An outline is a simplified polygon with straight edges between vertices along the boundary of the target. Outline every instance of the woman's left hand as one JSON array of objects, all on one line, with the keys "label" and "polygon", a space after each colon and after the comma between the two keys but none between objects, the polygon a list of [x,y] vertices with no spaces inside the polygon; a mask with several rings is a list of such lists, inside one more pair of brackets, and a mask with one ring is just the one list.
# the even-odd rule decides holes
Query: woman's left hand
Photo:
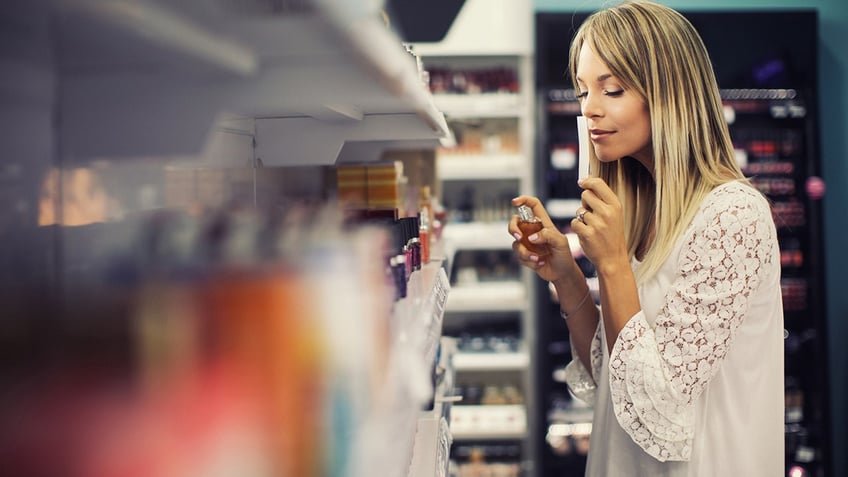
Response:
[{"label": "woman's left hand", "polygon": [[572,230],[577,234],[584,253],[594,265],[599,274],[614,273],[623,265],[629,268],[629,261],[627,248],[624,232],[624,223],[622,206],[618,198],[603,179],[596,177],[589,177],[578,183],[584,190],[581,195],[582,206],[577,210],[577,217],[571,221]]}]

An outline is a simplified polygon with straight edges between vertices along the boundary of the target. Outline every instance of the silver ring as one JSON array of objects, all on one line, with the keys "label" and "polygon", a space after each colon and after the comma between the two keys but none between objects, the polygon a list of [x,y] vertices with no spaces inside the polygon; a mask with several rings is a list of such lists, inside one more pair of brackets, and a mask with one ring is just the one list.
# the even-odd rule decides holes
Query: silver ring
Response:
[{"label": "silver ring", "polygon": [[585,214],[589,211],[585,210],[581,212],[577,215],[577,217],[578,219],[585,224],[587,224],[586,223],[584,218]]}]

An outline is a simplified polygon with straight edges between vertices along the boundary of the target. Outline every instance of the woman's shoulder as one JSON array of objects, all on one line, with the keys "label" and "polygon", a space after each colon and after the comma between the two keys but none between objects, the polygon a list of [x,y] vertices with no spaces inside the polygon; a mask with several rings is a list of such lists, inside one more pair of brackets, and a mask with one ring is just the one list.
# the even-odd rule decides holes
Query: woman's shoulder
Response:
[{"label": "woman's shoulder", "polygon": [[771,252],[760,255],[765,262],[780,263],[774,258],[779,254],[776,227],[769,202],[761,192],[748,183],[739,181],[720,184],[707,195],[682,240],[691,249],[697,249],[698,253],[683,253],[680,259],[704,262],[703,252],[719,257],[725,257],[731,255],[738,258],[747,256],[752,248],[766,247]]},{"label": "woman's shoulder", "polygon": [[717,186],[705,197],[693,221],[690,231],[695,232],[706,228],[717,227],[721,229],[744,227],[755,224],[765,225],[757,229],[767,230],[773,227],[773,218],[770,204],[764,195],[749,183],[742,181],[730,181]]},{"label": "woman's shoulder", "polygon": [[741,181],[729,181],[715,187],[705,198],[701,206],[702,213],[711,209],[716,211],[727,210],[751,210],[752,212],[759,213],[770,211],[770,205],[765,196],[750,183]]}]

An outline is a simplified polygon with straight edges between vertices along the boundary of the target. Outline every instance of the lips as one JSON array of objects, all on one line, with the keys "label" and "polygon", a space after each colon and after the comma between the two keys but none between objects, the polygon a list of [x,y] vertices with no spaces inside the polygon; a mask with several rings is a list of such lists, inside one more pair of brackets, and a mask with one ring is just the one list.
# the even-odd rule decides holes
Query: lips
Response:
[{"label": "lips", "polygon": [[602,139],[611,135],[615,132],[613,131],[598,129],[590,129],[589,131],[591,140],[594,141],[602,140]]}]

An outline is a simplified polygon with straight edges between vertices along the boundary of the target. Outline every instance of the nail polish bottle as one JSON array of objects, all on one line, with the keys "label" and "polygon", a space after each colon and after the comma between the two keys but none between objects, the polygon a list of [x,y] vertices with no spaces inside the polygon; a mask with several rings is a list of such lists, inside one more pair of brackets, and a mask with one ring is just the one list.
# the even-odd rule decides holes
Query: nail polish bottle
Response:
[{"label": "nail polish bottle", "polygon": [[411,272],[407,260],[407,253],[405,243],[405,239],[401,223],[396,221],[392,225],[390,229],[394,246],[393,255],[390,259],[390,263],[396,291],[396,299],[406,298],[407,294],[407,281]]},{"label": "nail polish bottle", "polygon": [[411,273],[420,269],[420,242],[418,238],[417,226],[416,226],[412,217],[403,217],[399,219],[404,235],[405,242],[404,243],[407,254],[407,263],[411,275]]},{"label": "nail polish bottle", "polygon": [[419,230],[419,221],[418,216],[410,216],[407,221],[409,226],[410,241],[413,252],[413,270],[416,271],[420,270],[422,265],[422,248]]},{"label": "nail polish bottle", "polygon": [[533,214],[532,209],[526,205],[522,205],[517,208],[519,217],[518,226],[522,234],[521,242],[526,248],[540,257],[547,256],[550,252],[547,245],[539,245],[531,243],[528,239],[529,236],[542,230],[543,226],[542,222]]}]

